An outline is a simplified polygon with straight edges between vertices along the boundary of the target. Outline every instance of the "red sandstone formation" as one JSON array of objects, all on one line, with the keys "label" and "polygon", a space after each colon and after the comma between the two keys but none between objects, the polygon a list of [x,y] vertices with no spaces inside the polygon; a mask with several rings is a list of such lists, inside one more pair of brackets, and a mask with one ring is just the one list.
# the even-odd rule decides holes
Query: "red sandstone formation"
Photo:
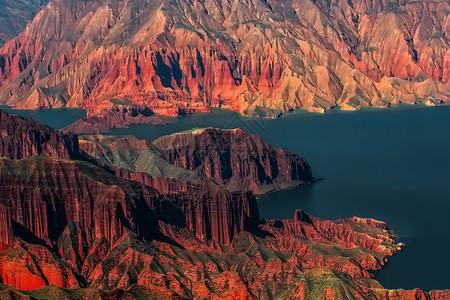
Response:
[{"label": "red sandstone formation", "polygon": [[165,0],[152,1],[144,0],[113,2],[56,0],[45,7],[18,37],[6,43],[0,50],[0,101],[19,108],[68,107],[82,107],[97,111],[114,105],[114,99],[129,99],[132,103],[145,105],[160,115],[178,115],[180,110],[189,112],[203,110],[210,106],[221,106],[246,114],[272,114],[298,108],[319,112],[337,106],[347,110],[370,106],[385,107],[393,103],[437,103],[448,100],[450,51],[447,16],[450,8],[446,0],[403,1],[389,2],[377,0],[332,1],[318,0],[261,1],[255,0],[244,2],[235,0],[205,1]]},{"label": "red sandstone formation", "polygon": [[[310,167],[305,160],[282,149],[276,149],[263,141],[258,136],[249,134],[239,129],[233,130],[225,130],[209,128],[165,136],[159,139],[153,144],[144,140],[139,140],[134,137],[83,136],[80,140],[80,148],[83,153],[94,158],[98,162],[116,168],[125,169],[117,173],[126,178],[149,184],[154,187],[159,186],[158,190],[162,193],[171,192],[176,192],[184,190],[191,184],[196,184],[202,179],[211,179],[232,191],[250,190],[254,193],[259,194],[274,190],[278,190],[297,186],[313,180]],[[176,179],[178,184],[173,180],[169,183],[167,178]],[[176,191],[172,188],[182,188]],[[125,176],[126,171],[131,173]]]},{"label": "red sandstone formation", "polygon": [[[450,291],[391,291],[383,289],[372,277],[371,271],[381,268],[386,262],[386,257],[394,254],[400,248],[385,223],[371,219],[351,218],[334,221],[317,219],[300,210],[296,211],[293,220],[260,220],[255,199],[251,192],[232,192],[208,180],[182,187],[177,179],[164,178],[169,189],[164,196],[148,185],[156,182],[149,173],[130,172],[125,169],[102,167],[103,163],[78,153],[79,160],[65,159],[60,143],[47,143],[47,153],[64,158],[33,156],[18,160],[9,151],[0,161],[0,299],[25,299],[29,296],[41,299],[140,299],[145,298],[168,299],[272,299],[276,298],[287,299],[448,299]],[[270,162],[279,153],[256,137],[243,132],[207,129],[165,137],[156,142],[156,148],[165,145],[165,155],[177,162],[177,152],[170,151],[176,146],[191,166],[197,162],[191,158],[203,152],[201,147],[207,147],[211,153],[224,151],[228,147],[242,150],[241,157],[251,157],[262,165],[273,166]],[[2,127],[2,139],[15,141],[14,146],[20,149],[30,149],[38,141],[56,141],[61,134],[29,119],[13,117],[3,113],[1,123],[18,125]],[[115,147],[147,150],[155,146],[148,142],[126,137],[115,141]],[[102,146],[98,142],[109,137],[97,137],[82,143],[82,149],[92,151]],[[303,160],[287,154],[281,161],[292,164]],[[20,152],[23,156],[35,154],[29,150]],[[121,178],[115,175],[139,180],[143,183]],[[38,124],[38,130],[32,131],[30,126]],[[79,149],[76,138],[73,149]]]},{"label": "red sandstone formation", "polygon": [[[54,283],[63,287],[71,288],[83,285],[83,281],[67,276],[90,271],[92,260],[99,259],[113,246],[126,235],[133,233],[142,241],[149,241],[160,236],[158,219],[188,230],[201,241],[215,241],[225,245],[230,244],[234,236],[259,223],[259,217],[255,199],[250,193],[232,193],[212,183],[205,182],[185,193],[162,197],[153,189],[132,181],[120,179],[105,171],[86,162],[75,162],[50,158],[31,157],[23,160],[0,159],[0,201],[1,243],[21,249],[30,256],[13,257],[6,255],[0,265],[0,276],[5,283],[20,289],[32,289]],[[33,259],[36,271],[28,276],[27,268],[19,267],[18,263]],[[62,265],[49,252],[58,250],[58,256],[65,260],[70,267]],[[25,242],[36,244],[27,246]]]},{"label": "red sandstone formation", "polygon": [[230,130],[223,130],[208,128],[184,132],[163,137],[158,139],[154,143],[166,160],[177,166],[190,170],[194,170],[215,181],[226,186],[229,190],[250,190],[257,194],[264,193],[268,191],[291,187],[313,181],[310,165],[306,161],[298,156],[281,149],[276,149],[265,142],[258,136],[250,134],[240,129]]},{"label": "red sandstone formation", "polygon": [[[95,289],[108,290],[124,289],[136,297],[141,297],[150,291],[158,293],[161,300],[176,296],[207,299],[232,299],[238,297],[242,299],[272,299],[277,296],[286,299],[326,299],[332,295],[336,299],[410,299],[446,299],[450,291],[434,291],[428,294],[420,290],[408,291],[387,291],[371,278],[369,271],[380,268],[384,264],[386,255],[390,255],[397,250],[389,231],[356,221],[336,222],[320,220],[303,214],[301,220],[271,220],[259,226],[259,234],[243,232],[235,236],[229,246],[199,240],[187,229],[159,222],[160,230],[170,243],[156,240],[143,242],[128,230],[116,244],[110,244],[102,238],[89,247],[83,244],[83,235],[76,224],[69,225],[59,240],[58,253],[59,259],[55,260],[51,248],[31,244],[24,241],[14,244],[0,255],[2,269],[0,273],[5,282],[18,286],[26,283],[44,286],[46,281],[62,286],[82,286],[87,282],[91,283],[89,289],[77,289],[70,292],[80,295],[94,295],[91,293],[105,293]],[[64,294],[54,286],[38,292],[41,296],[50,292]],[[126,293],[116,295],[116,299],[136,299]],[[0,285],[0,294],[11,289]],[[20,291],[15,291],[9,295],[20,295]],[[73,276],[72,270],[76,270],[77,277]],[[82,266],[77,266],[77,262],[82,262]],[[106,300],[108,294],[103,294]]]},{"label": "red sandstone formation", "polygon": [[[75,222],[84,231],[89,231],[91,236],[84,236],[89,240],[101,236],[114,243],[121,237],[126,229],[133,229],[141,238],[152,237],[159,229],[148,227],[153,217],[155,223],[158,218],[189,227],[200,239],[212,239],[228,245],[234,235],[245,230],[247,222],[257,223],[259,219],[254,197],[247,193],[232,193],[212,183],[204,182],[195,186],[170,178],[169,174],[162,174],[163,180],[152,180],[150,176],[134,174],[115,168],[102,169],[91,164],[91,162],[102,165],[102,161],[93,161],[78,151],[79,147],[77,137],[63,134],[30,119],[24,119],[1,112],[2,140],[3,149],[25,149],[29,151],[7,152],[4,159],[0,160],[0,223],[4,229],[0,235],[2,244],[8,244],[12,239],[13,233],[11,224],[16,224],[48,245],[53,245],[69,222]],[[145,149],[149,146],[148,142],[130,138],[117,140],[122,147],[133,146],[130,142],[135,142],[134,151],[140,146]],[[168,188],[165,193],[186,193],[174,196],[160,197],[155,189],[143,187],[159,182],[158,188]],[[63,158],[77,157],[88,161],[83,162],[36,156],[45,154]],[[63,137],[72,142],[70,151],[53,141],[64,141]],[[146,185],[139,185],[135,181],[123,180],[113,175],[114,172],[123,177],[140,181]],[[35,151],[40,145],[46,151]],[[146,225],[139,223],[146,218]],[[172,169],[178,169],[166,162]],[[28,159],[14,160],[30,156]],[[168,201],[172,204],[163,204]]]},{"label": "red sandstone formation", "polygon": [[195,172],[190,171],[173,165],[164,158],[156,147],[151,143],[145,140],[140,140],[131,136],[122,137],[112,136],[93,135],[81,137],[79,141],[81,152],[88,156],[93,158],[98,162],[115,170],[117,176],[138,181],[151,186],[157,189],[162,193],[186,191],[187,187],[192,183],[197,184],[204,178]]},{"label": "red sandstone formation", "polygon": [[133,124],[142,124],[163,125],[167,124],[166,122],[154,114],[150,109],[130,106],[117,105],[111,108],[102,110],[98,113],[94,113],[83,119],[77,121],[63,129],[63,130],[78,134],[92,134],[105,133],[116,128],[127,128]]},{"label": "red sandstone formation", "polygon": [[1,133],[0,144],[0,156],[15,159],[20,159],[35,155],[46,155],[61,158],[70,158],[78,154],[78,139],[75,135],[67,134],[56,131],[45,125],[32,119],[15,116],[10,115],[0,110],[0,129]]}]

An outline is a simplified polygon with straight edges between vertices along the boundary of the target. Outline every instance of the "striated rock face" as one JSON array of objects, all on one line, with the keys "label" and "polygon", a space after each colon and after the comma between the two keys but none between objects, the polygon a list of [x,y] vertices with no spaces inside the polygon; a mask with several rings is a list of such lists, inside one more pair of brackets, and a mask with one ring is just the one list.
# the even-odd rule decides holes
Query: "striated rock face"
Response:
[{"label": "striated rock face", "polygon": [[[83,230],[91,233],[87,238],[89,242],[96,238],[104,237],[111,243],[115,243],[123,234],[126,228],[132,228],[132,224],[126,218],[137,218],[132,208],[147,206],[152,209],[158,205],[157,194],[155,190],[117,178],[103,170],[87,163],[79,163],[49,158],[33,158],[18,160],[0,159],[0,203],[8,209],[4,218],[10,217],[16,230],[25,230],[24,235],[27,231],[49,245],[56,242],[69,222],[74,222]],[[8,243],[9,238],[0,242]]]},{"label": "striated rock face", "polygon": [[190,188],[185,198],[178,196],[173,197],[172,203],[176,203],[182,210],[186,220],[186,227],[196,235],[200,240],[205,241],[211,240],[218,241],[226,245],[230,244],[233,238],[238,234],[256,227],[260,222],[258,208],[255,197],[249,192],[230,192],[208,181],[205,181],[198,185]]},{"label": "striated rock face", "polygon": [[187,227],[201,240],[214,240],[228,245],[236,234],[241,232],[251,225],[257,225],[259,221],[259,215],[255,198],[250,193],[238,191],[230,192],[223,187],[211,182],[197,172],[189,170],[170,164],[162,155],[156,146],[145,140],[139,140],[134,137],[111,137],[96,135],[98,136],[85,136],[80,141],[80,148],[82,152],[104,165],[114,168],[117,177],[134,180],[157,189],[161,194],[170,194],[171,203],[179,207],[185,217],[184,223],[171,218],[167,220]]},{"label": "striated rock face", "polygon": [[128,106],[119,105],[108,109],[105,109],[95,114],[95,112],[88,117],[77,121],[62,130],[78,134],[92,134],[105,133],[116,128],[127,128],[131,125],[136,124],[143,124],[164,125],[168,123],[166,122],[154,114],[151,110],[147,108]]},{"label": "striated rock face", "polygon": [[[165,136],[152,143],[132,137],[94,136],[83,136],[80,140],[81,151],[86,155],[92,157],[99,162],[110,167],[124,169],[117,174],[124,178],[131,179],[156,187],[162,193],[184,191],[189,185],[198,184],[201,180],[210,179],[232,191],[250,190],[256,194],[293,187],[309,182],[313,180],[310,167],[306,161],[298,156],[281,149],[276,149],[263,141],[258,136],[249,134],[240,129],[232,130],[225,130],[209,128]],[[177,180],[178,184],[172,180],[168,182],[168,178]],[[126,175],[127,171],[132,174]]]},{"label": "striated rock face", "polygon": [[70,158],[78,155],[78,140],[77,136],[56,131],[45,125],[39,122],[29,118],[24,118],[10,115],[0,110],[0,129],[1,133],[0,144],[0,156],[15,159],[19,159],[37,155],[46,155],[61,158]]},{"label": "striated rock face", "polygon": [[155,141],[154,143],[166,160],[177,166],[190,170],[194,170],[215,181],[226,186],[229,190],[250,190],[257,194],[263,193],[272,190],[277,190],[313,181],[310,165],[305,160],[282,149],[276,149],[263,141],[258,136],[247,133],[241,129],[229,130],[223,130],[208,128],[190,131],[163,137]]},{"label": "striated rock face", "polygon": [[[109,248],[101,239],[90,247],[81,272],[91,287],[86,289],[73,289],[69,295],[55,286],[31,292],[46,297],[70,298],[75,292],[80,297],[102,294],[103,299],[134,299],[152,295],[160,299],[167,299],[171,297],[211,299],[273,299],[277,297],[284,299],[407,299],[446,299],[450,291],[435,291],[427,293],[420,290],[408,291],[393,291],[385,290],[371,278],[369,271],[380,268],[385,262],[385,257],[394,253],[397,248],[389,231],[371,225],[362,219],[330,222],[302,214],[304,220],[271,220],[259,226],[260,235],[244,232],[237,235],[228,247],[215,243],[206,243],[197,239],[190,230],[160,222],[161,233],[172,243],[157,241],[142,242],[132,234],[126,234],[114,245]],[[77,226],[69,226],[60,239],[64,247],[58,248],[60,259],[68,264],[55,263],[51,255],[51,249],[23,242],[14,246],[0,254],[0,259],[8,258],[0,266],[17,266],[16,270],[23,270],[20,278],[32,278],[31,270],[39,265],[45,278],[55,270],[60,270],[59,275],[63,282],[70,282],[73,277],[67,270],[73,265],[81,244]],[[6,295],[6,299],[22,293],[0,284],[0,295]],[[56,266],[51,270],[44,268],[47,262]],[[28,274],[20,266],[28,263]],[[37,260],[30,259],[29,251]],[[117,289],[128,290],[121,293]],[[109,290],[108,294],[100,290]]]},{"label": "striated rock face", "polygon": [[[123,138],[96,136],[81,140],[81,151],[77,153],[77,160],[64,158],[57,143],[49,143],[48,153],[57,157],[33,156],[17,159],[8,152],[0,161],[0,299],[78,299],[86,297],[90,299],[275,299],[448,299],[450,291],[388,291],[372,278],[371,271],[380,269],[387,261],[387,257],[402,249],[385,223],[371,219],[351,218],[332,221],[318,219],[297,209],[292,220],[260,220],[256,199],[251,192],[231,191],[216,183],[220,177],[193,183],[162,176],[157,179],[149,173],[128,169],[141,168],[136,157],[147,155],[162,164],[186,162],[185,168],[196,165],[203,148],[208,149],[209,157],[214,162],[218,154],[229,153],[230,165],[235,165],[237,155],[253,168],[258,164],[266,174],[274,175],[273,165],[291,166],[289,174],[300,174],[291,170],[310,170],[302,159],[271,147],[256,137],[239,130],[222,130],[205,129],[161,138],[153,144],[130,137]],[[1,125],[17,121],[16,126],[3,127],[1,139],[17,141],[14,145],[20,149],[29,149],[44,135],[51,142],[65,135],[47,128],[40,127],[30,135],[32,125],[43,126],[29,119],[16,118],[3,114]],[[164,196],[149,186],[157,183],[166,190]],[[188,173],[194,172],[171,165],[165,172],[181,169]],[[222,169],[214,167],[216,174],[225,174]],[[79,149],[76,137],[73,149]],[[133,149],[128,153],[120,153],[125,149]],[[35,152],[21,151],[29,156]],[[256,173],[237,173],[245,176]]]},{"label": "striated rock face", "polygon": [[[173,165],[165,159],[155,145],[148,141],[144,140],[140,140],[132,136],[121,137],[113,136],[91,135],[80,137],[79,142],[81,152],[88,156],[93,158],[98,162],[104,165],[117,169],[116,175],[138,181],[153,186],[159,184],[154,180],[168,180],[172,179],[178,181],[182,184],[187,186],[188,183],[198,183],[204,178],[195,172]],[[162,193],[166,193],[166,191],[157,189]],[[171,190],[171,192],[178,192],[181,190]],[[126,176],[127,172],[132,174]]]},{"label": "striated rock face", "polygon": [[448,0],[403,1],[338,1],[312,0],[264,1],[213,0],[189,2],[185,0],[85,1],[56,0],[45,7],[19,36],[5,44],[0,51],[0,101],[21,108],[62,107],[81,107],[96,111],[113,106],[117,98],[149,106],[156,114],[169,115],[206,109],[210,106],[221,106],[246,114],[271,114],[298,108],[320,112],[336,106],[349,110],[370,106],[385,107],[393,103],[437,103],[448,100],[450,48],[448,36]]},{"label": "striated rock face", "polygon": [[[0,159],[0,219],[1,225],[0,244],[9,246],[0,248],[7,253],[0,256],[0,277],[4,283],[20,289],[36,289],[51,283],[63,287],[72,288],[84,285],[86,277],[95,265],[91,265],[94,261],[100,259],[126,235],[132,234],[141,241],[156,239],[168,240],[162,237],[158,220],[189,230],[201,241],[216,241],[225,245],[229,245],[234,236],[259,223],[259,217],[255,199],[248,193],[232,193],[212,183],[204,183],[186,193],[163,197],[153,189],[132,181],[120,179],[93,165],[83,162],[75,162],[50,158],[31,158],[20,160]],[[69,267],[55,259],[55,255],[66,261]],[[29,263],[33,265],[34,270],[24,266]],[[18,256],[12,255],[18,251],[24,254]]]}]

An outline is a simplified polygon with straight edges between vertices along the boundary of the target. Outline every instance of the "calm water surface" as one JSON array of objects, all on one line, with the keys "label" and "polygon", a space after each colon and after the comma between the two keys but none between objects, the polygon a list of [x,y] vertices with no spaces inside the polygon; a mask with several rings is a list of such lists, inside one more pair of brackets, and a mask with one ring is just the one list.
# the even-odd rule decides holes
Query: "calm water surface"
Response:
[{"label": "calm water surface", "polygon": [[[259,198],[260,213],[265,218],[292,218],[295,208],[301,208],[312,215],[333,219],[352,216],[371,217],[387,222],[401,241],[408,245],[405,249],[390,259],[388,266],[376,273],[376,277],[386,288],[404,288],[409,289],[420,287],[427,290],[450,288],[450,257],[448,253],[450,240],[450,106],[431,107],[402,106],[383,110],[371,109],[356,112],[331,112],[324,115],[296,112],[275,120],[248,119],[227,111],[216,111],[212,114],[190,116],[174,120],[167,126],[156,127],[148,125],[138,125],[131,128],[114,130],[113,135],[131,135],[152,140],[164,135],[197,127],[241,128],[260,135],[267,141],[275,146],[282,147],[307,159],[312,166],[314,175],[320,181],[306,187],[269,194]],[[80,111],[55,111],[43,116],[39,110],[32,116],[57,127]]]},{"label": "calm water surface", "polygon": [[86,111],[82,109],[65,108],[57,109],[28,110],[18,110],[5,106],[0,106],[0,110],[1,109],[11,114],[20,115],[26,117],[31,117],[48,125],[53,128],[58,129],[65,127],[74,122],[82,118],[86,118]]}]

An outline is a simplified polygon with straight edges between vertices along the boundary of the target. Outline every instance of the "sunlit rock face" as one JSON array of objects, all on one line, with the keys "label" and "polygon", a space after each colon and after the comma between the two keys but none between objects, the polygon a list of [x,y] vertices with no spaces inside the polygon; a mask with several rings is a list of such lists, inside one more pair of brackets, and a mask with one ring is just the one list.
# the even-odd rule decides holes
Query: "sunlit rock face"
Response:
[{"label": "sunlit rock face", "polygon": [[[215,161],[215,155],[222,153],[235,164],[239,152],[241,159],[252,159],[250,169],[257,165],[262,168],[256,173],[274,177],[273,167],[287,163],[294,170],[309,170],[306,162],[297,156],[273,148],[254,136],[239,130],[200,129],[164,137],[152,143],[131,137],[116,137],[94,136],[81,138],[59,132],[33,120],[1,114],[2,134],[0,138],[3,149],[22,149],[18,152],[3,151],[0,160],[0,298],[5,299],[20,299],[31,296],[41,299],[78,299],[83,296],[98,299],[186,298],[215,299],[275,299],[448,299],[450,291],[388,291],[371,278],[371,272],[385,265],[387,257],[402,249],[385,223],[371,219],[351,218],[333,221],[316,218],[298,209],[291,220],[262,220],[259,215],[256,199],[250,191],[235,191],[218,177],[208,177],[196,167],[196,159]],[[159,173],[139,163],[139,155],[151,159],[159,169]],[[230,172],[241,178],[259,178],[233,168]],[[204,166],[222,175],[228,173],[210,163]],[[45,145],[46,152],[34,152],[36,144]],[[193,167],[179,166],[181,161],[188,161]]]},{"label": "sunlit rock face", "polygon": [[230,130],[222,130],[211,128],[206,128],[165,136],[155,141],[155,145],[166,160],[177,166],[190,170],[196,171],[234,191],[245,190],[250,190],[257,194],[290,187],[307,183],[313,180],[311,168],[305,160],[296,155],[281,149],[276,149],[262,140],[259,136],[250,134],[240,129]]},{"label": "sunlit rock face", "polygon": [[298,108],[320,112],[336,106],[349,110],[370,106],[385,107],[393,103],[437,103],[448,100],[450,51],[448,36],[448,2],[443,0],[407,1],[312,1],[306,0],[270,1],[214,1],[210,0],[189,2],[183,0],[135,1],[80,1],[56,0],[45,7],[19,36],[5,44],[0,51],[0,102],[22,108],[61,107],[83,107],[94,112],[113,106],[117,98],[148,106],[157,114],[174,116],[182,112],[206,111],[208,106],[221,106],[246,114],[272,114]]},{"label": "sunlit rock face", "polygon": [[134,137],[121,137],[98,135],[84,136],[80,137],[80,149],[84,154],[93,158],[102,164],[116,169],[116,174],[121,177],[149,184],[157,189],[162,193],[167,193],[184,191],[204,180],[211,180],[231,191],[251,191],[256,195],[278,190],[296,187],[314,181],[311,168],[306,160],[281,148],[275,148],[265,142],[258,136],[246,132],[240,129],[228,130],[207,128],[183,132],[162,137],[152,143],[145,140],[140,140]]}]

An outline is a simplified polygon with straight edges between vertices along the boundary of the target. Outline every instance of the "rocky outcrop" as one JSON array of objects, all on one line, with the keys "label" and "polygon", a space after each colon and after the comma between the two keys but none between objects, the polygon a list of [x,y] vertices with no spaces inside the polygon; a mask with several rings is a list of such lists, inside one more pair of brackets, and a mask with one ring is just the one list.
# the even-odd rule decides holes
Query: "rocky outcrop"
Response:
[{"label": "rocky outcrop", "polygon": [[148,108],[128,106],[124,105],[119,105],[106,109],[91,114],[86,118],[77,121],[62,130],[78,134],[92,134],[105,133],[116,128],[127,128],[131,125],[136,124],[142,124],[163,125],[167,124],[166,122],[157,116]]},{"label": "rocky outcrop", "polygon": [[[387,257],[402,249],[402,243],[396,244],[393,234],[384,222],[356,217],[333,221],[316,218],[298,209],[291,220],[260,220],[256,199],[250,191],[231,191],[216,182],[220,177],[184,185],[176,178],[161,177],[161,188],[167,189],[163,195],[150,186],[158,182],[150,173],[132,171],[113,166],[119,162],[131,162],[139,149],[152,152],[155,157],[198,168],[202,166],[196,159],[206,154],[214,163],[220,153],[233,165],[239,155],[252,169],[259,165],[264,173],[273,177],[275,165],[291,166],[290,171],[278,176],[298,176],[300,170],[310,170],[302,159],[281,150],[274,149],[256,137],[239,130],[221,130],[205,129],[164,137],[153,144],[133,138],[93,137],[84,140],[77,160],[65,159],[56,143],[50,143],[48,154],[62,157],[31,156],[20,159],[11,154],[0,159],[0,297],[7,299],[35,298],[60,299],[88,298],[115,299],[155,298],[166,299],[218,298],[233,299],[409,299],[447,299],[450,291],[387,291],[372,278],[371,271],[380,269],[387,261]],[[14,140],[20,149],[30,149],[44,135],[47,141],[58,140],[61,133],[40,127],[30,135],[32,120],[2,115],[2,120],[14,121],[16,125],[3,127],[2,136],[7,141]],[[128,159],[119,160],[114,151],[133,149]],[[226,174],[221,168],[211,167],[218,174]],[[95,153],[98,158],[88,157],[85,153]],[[19,152],[29,155],[35,153],[27,150]]]},{"label": "rocky outcrop", "polygon": [[[24,293],[18,290],[41,290],[28,292],[46,298],[96,297],[120,299],[160,297],[272,299],[276,297],[295,299],[351,298],[360,299],[395,299],[399,297],[419,296],[434,299],[446,298],[449,292],[387,291],[371,278],[370,271],[380,269],[386,262],[386,257],[401,249],[385,223],[370,219],[352,218],[332,221],[315,218],[300,210],[296,211],[293,220],[260,220],[256,201],[251,192],[232,192],[209,180],[182,185],[180,180],[162,176],[157,181],[150,173],[138,172],[139,164],[130,164],[141,150],[167,163],[166,158],[189,169],[203,166],[195,159],[207,154],[201,150],[206,148],[213,163],[221,153],[233,159],[224,162],[234,166],[237,155],[253,168],[260,165],[265,174],[274,175],[274,165],[292,166],[290,171],[279,176],[300,174],[292,170],[309,170],[300,158],[269,146],[256,137],[239,130],[231,131],[207,129],[162,138],[154,144],[133,138],[91,137],[81,142],[80,161],[40,156],[18,159],[0,158],[0,284],[0,295],[5,298],[20,298]],[[23,124],[4,130],[8,141],[15,134],[29,131],[11,129],[27,128],[33,121],[18,118]],[[61,133],[42,129],[50,141]],[[165,192],[163,196],[150,186],[157,182]],[[27,134],[20,147],[35,141]],[[119,162],[134,170],[116,167]],[[222,169],[213,167],[217,174],[225,174]],[[119,153],[125,149],[133,149],[130,153]],[[255,173],[237,173],[248,176]]]},{"label": "rocky outcrop", "polygon": [[196,237],[203,241],[214,240],[229,245],[235,236],[240,233],[257,227],[260,222],[258,208],[255,197],[249,192],[230,192],[223,188],[209,181],[205,181],[198,185],[191,187],[185,197],[175,196],[171,202],[180,207],[185,217],[186,223],[186,227],[196,235]]},{"label": "rocky outcrop", "polygon": [[[5,251],[21,251],[29,254],[12,257],[7,253],[0,267],[0,277],[4,283],[20,289],[35,289],[51,283],[68,288],[76,287],[84,282],[82,278],[92,271],[91,261],[99,258],[130,233],[140,240],[149,241],[156,239],[166,240],[161,236],[158,220],[189,230],[200,240],[206,242],[211,240],[226,245],[230,244],[234,236],[260,223],[256,201],[250,193],[232,193],[212,183],[205,182],[184,193],[161,196],[152,188],[116,177],[100,168],[85,162],[77,162],[47,158],[32,157],[24,160],[0,159],[0,221],[2,225],[0,237],[0,243],[8,246]],[[69,267],[62,265],[54,257],[56,248],[61,257],[67,260]],[[36,271],[17,266],[32,262]],[[71,277],[73,272],[80,276]],[[28,246],[23,243],[38,244]]]},{"label": "rocky outcrop", "polygon": [[[135,227],[139,231],[137,211],[132,211],[138,207],[142,213],[145,207],[152,208],[158,207],[157,192],[150,188],[145,188],[141,185],[134,185],[130,182],[117,178],[103,170],[87,163],[78,163],[50,158],[33,158],[16,161],[5,159],[0,160],[0,201],[1,205],[8,208],[5,218],[9,217],[13,222],[15,228],[25,234],[28,232],[48,245],[56,243],[69,222],[75,222],[83,231],[90,233],[86,237],[89,242],[100,237],[104,237],[111,243],[117,242],[123,234],[127,228]],[[126,219],[132,217],[135,221],[135,225]],[[148,215],[149,222],[152,216]],[[151,222],[146,225],[150,226]]]},{"label": "rocky outcrop", "polygon": [[206,1],[164,0],[156,1],[140,0],[131,2],[83,1],[58,0],[46,6],[19,36],[5,44],[0,51],[0,101],[21,108],[66,107],[81,107],[96,111],[113,106],[116,99],[127,99],[133,103],[147,106],[157,114],[174,116],[182,112],[206,110],[211,106],[225,107],[247,115],[262,114],[272,115],[298,108],[320,112],[338,106],[347,111],[369,106],[384,107],[398,103],[420,103],[435,98],[437,102],[449,100],[449,46],[447,16],[449,4],[444,0],[406,1],[395,2],[358,0],[350,1],[313,1],[309,0],[267,1],[252,0],[245,2],[234,0]]},{"label": "rocky outcrop", "polygon": [[277,190],[307,183],[313,180],[310,166],[306,161],[298,156],[281,149],[276,149],[266,143],[258,136],[250,134],[240,129],[230,130],[225,130],[206,128],[166,136],[158,139],[154,143],[166,160],[179,167],[198,172],[233,191],[250,190],[257,194],[273,190]]},{"label": "rocky outcrop", "polygon": [[[160,186],[159,191],[163,193],[176,191],[171,187],[180,186],[186,187],[193,184],[198,184],[201,180],[210,179],[232,191],[250,190],[257,194],[293,187],[313,181],[310,165],[306,161],[298,156],[281,149],[276,149],[263,141],[258,136],[249,134],[240,129],[232,130],[226,130],[207,128],[162,137],[153,143],[133,137],[95,136],[83,136],[80,140],[81,151],[86,155],[92,157],[97,161],[110,167],[124,169],[117,174],[145,183],[150,183],[152,187]],[[179,184],[171,183],[161,178],[178,180]],[[125,175],[127,170],[131,175]]]},{"label": "rocky outcrop", "polygon": [[77,136],[56,131],[45,125],[32,119],[9,115],[5,112],[0,110],[0,129],[1,133],[0,144],[0,156],[15,159],[20,159],[36,155],[46,155],[61,158],[70,158],[78,155],[78,140]]},{"label": "rocky outcrop", "polygon": [[[89,136],[82,136],[79,140],[81,152],[87,156],[91,157],[101,164],[115,169],[118,176],[135,180],[152,186],[153,187],[164,185],[163,181],[177,181],[183,186],[187,186],[191,183],[199,183],[203,178],[197,173],[174,165],[167,161],[161,154],[159,150],[150,142],[146,140],[140,140],[132,136],[121,137],[113,136],[91,135]],[[161,193],[182,191],[170,189],[170,191],[160,190]],[[168,185],[173,187],[173,182]],[[126,175],[127,172],[131,174]]]},{"label": "rocky outcrop", "polygon": [[[171,243],[156,240],[144,242],[129,233],[123,235],[117,243],[110,247],[100,240],[90,247],[86,258],[78,254],[82,247],[77,225],[68,226],[60,238],[62,246],[58,248],[60,258],[56,262],[51,254],[53,250],[24,242],[14,245],[0,255],[2,269],[21,271],[21,280],[40,276],[57,285],[36,291],[28,291],[27,294],[39,293],[40,297],[56,297],[71,299],[70,295],[94,297],[99,294],[106,299],[131,299],[158,294],[161,299],[173,297],[210,299],[214,298],[271,299],[278,297],[289,299],[345,299],[350,297],[354,299],[421,299],[445,299],[450,291],[434,291],[427,293],[418,289],[413,291],[391,291],[383,289],[371,276],[369,271],[380,268],[385,262],[386,256],[395,253],[397,248],[389,231],[371,225],[363,219],[332,222],[318,219],[298,211],[301,220],[272,220],[259,225],[259,234],[244,232],[238,234],[228,246],[199,240],[189,229],[159,222],[161,232]],[[80,279],[80,272],[90,285],[88,289],[81,289],[68,270],[71,266]],[[0,294],[9,297],[21,295],[20,291],[0,285]],[[73,289],[69,295],[55,286],[67,286],[71,281]],[[81,257],[84,264],[81,269],[73,265]],[[121,294],[112,290],[127,290]]]}]

